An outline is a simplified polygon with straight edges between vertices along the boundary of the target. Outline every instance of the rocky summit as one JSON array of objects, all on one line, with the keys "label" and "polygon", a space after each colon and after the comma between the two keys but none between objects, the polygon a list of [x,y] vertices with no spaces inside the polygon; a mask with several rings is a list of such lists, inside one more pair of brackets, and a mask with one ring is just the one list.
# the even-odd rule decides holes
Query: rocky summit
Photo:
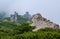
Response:
[{"label": "rocky summit", "polygon": [[41,17],[43,16],[39,13],[35,14],[34,14],[31,20],[32,20],[32,25],[37,27],[32,31],[40,30],[39,29],[48,27],[49,28],[56,28],[54,29],[59,28],[59,25],[50,21],[50,20],[45,19],[47,18]]}]

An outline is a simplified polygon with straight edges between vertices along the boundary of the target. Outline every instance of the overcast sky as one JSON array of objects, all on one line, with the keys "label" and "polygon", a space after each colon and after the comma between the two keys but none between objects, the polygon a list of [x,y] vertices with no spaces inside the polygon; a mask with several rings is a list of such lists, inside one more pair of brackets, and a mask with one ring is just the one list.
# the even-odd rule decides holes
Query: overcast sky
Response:
[{"label": "overcast sky", "polygon": [[20,14],[24,14],[26,11],[30,12],[30,14],[40,13],[42,16],[48,19],[49,19],[54,22],[58,24],[60,24],[60,0],[0,0],[0,11],[2,11],[2,10],[7,12],[9,14],[13,14],[14,11],[16,11]]}]

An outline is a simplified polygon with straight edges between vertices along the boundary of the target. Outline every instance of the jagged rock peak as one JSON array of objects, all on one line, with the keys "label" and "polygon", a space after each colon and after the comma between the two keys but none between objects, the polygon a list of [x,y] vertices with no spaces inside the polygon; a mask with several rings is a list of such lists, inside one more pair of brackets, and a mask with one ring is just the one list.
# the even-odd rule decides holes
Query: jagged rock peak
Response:
[{"label": "jagged rock peak", "polygon": [[37,19],[41,19],[42,17],[43,16],[39,13],[35,14],[34,14],[32,18]]},{"label": "jagged rock peak", "polygon": [[47,28],[45,27],[52,28],[59,28],[59,25],[53,22],[50,22],[52,21],[45,19],[47,18],[41,17],[43,16],[39,13],[38,13],[34,15],[33,14],[32,21],[33,22],[32,25],[35,26],[36,26],[36,30],[40,29],[41,28]]}]

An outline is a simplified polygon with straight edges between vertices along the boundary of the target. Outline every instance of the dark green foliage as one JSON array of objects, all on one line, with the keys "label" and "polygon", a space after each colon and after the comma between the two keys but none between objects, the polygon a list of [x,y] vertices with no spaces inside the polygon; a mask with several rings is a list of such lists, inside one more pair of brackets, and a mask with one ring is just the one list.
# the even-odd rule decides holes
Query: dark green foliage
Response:
[{"label": "dark green foliage", "polygon": [[60,39],[60,29],[55,29],[49,28],[41,29],[37,31],[33,32],[32,29],[36,28],[29,25],[31,24],[27,23],[23,23],[21,24],[10,22],[0,22],[0,39]]},{"label": "dark green foliage", "polygon": [[20,34],[26,32],[31,31],[33,31],[31,30],[35,28],[31,26],[27,23],[24,23],[14,29],[16,33]]},{"label": "dark green foliage", "polygon": [[33,28],[35,28],[31,26],[27,23],[19,24],[19,23],[7,22],[0,22],[0,35],[4,35],[2,36],[7,35],[12,36],[18,34],[23,34],[21,33],[32,31]]},{"label": "dark green foliage", "polygon": [[22,15],[18,16],[18,22],[20,23],[24,23],[28,21],[29,20],[25,20],[27,19],[23,17],[25,16],[20,16]]},{"label": "dark green foliage", "polygon": [[[60,33],[54,29],[48,28],[47,29],[46,27],[46,31],[43,32],[42,28],[40,32],[40,30],[35,32],[26,32],[22,34],[13,36],[17,38],[15,39],[60,39]],[[49,29],[49,33],[48,31]],[[60,30],[60,29],[59,28],[59,30]],[[51,30],[52,30],[52,31],[51,32]],[[55,32],[52,32],[53,31]],[[44,30],[45,30],[45,29],[44,29]]]}]

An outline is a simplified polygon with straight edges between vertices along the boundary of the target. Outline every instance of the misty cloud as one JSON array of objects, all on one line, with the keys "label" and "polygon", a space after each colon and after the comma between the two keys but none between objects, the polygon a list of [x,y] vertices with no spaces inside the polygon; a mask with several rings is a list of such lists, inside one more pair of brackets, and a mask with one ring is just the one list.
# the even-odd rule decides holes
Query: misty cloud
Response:
[{"label": "misty cloud", "polygon": [[52,21],[58,24],[60,24],[59,20],[60,22],[59,16],[60,18],[60,0],[0,0],[0,10],[4,10],[5,11],[9,14],[15,13],[13,12],[16,11],[20,14],[24,14],[27,10],[28,12],[29,10],[30,14],[34,14],[38,12],[42,14],[43,16],[44,17],[51,20]]}]

